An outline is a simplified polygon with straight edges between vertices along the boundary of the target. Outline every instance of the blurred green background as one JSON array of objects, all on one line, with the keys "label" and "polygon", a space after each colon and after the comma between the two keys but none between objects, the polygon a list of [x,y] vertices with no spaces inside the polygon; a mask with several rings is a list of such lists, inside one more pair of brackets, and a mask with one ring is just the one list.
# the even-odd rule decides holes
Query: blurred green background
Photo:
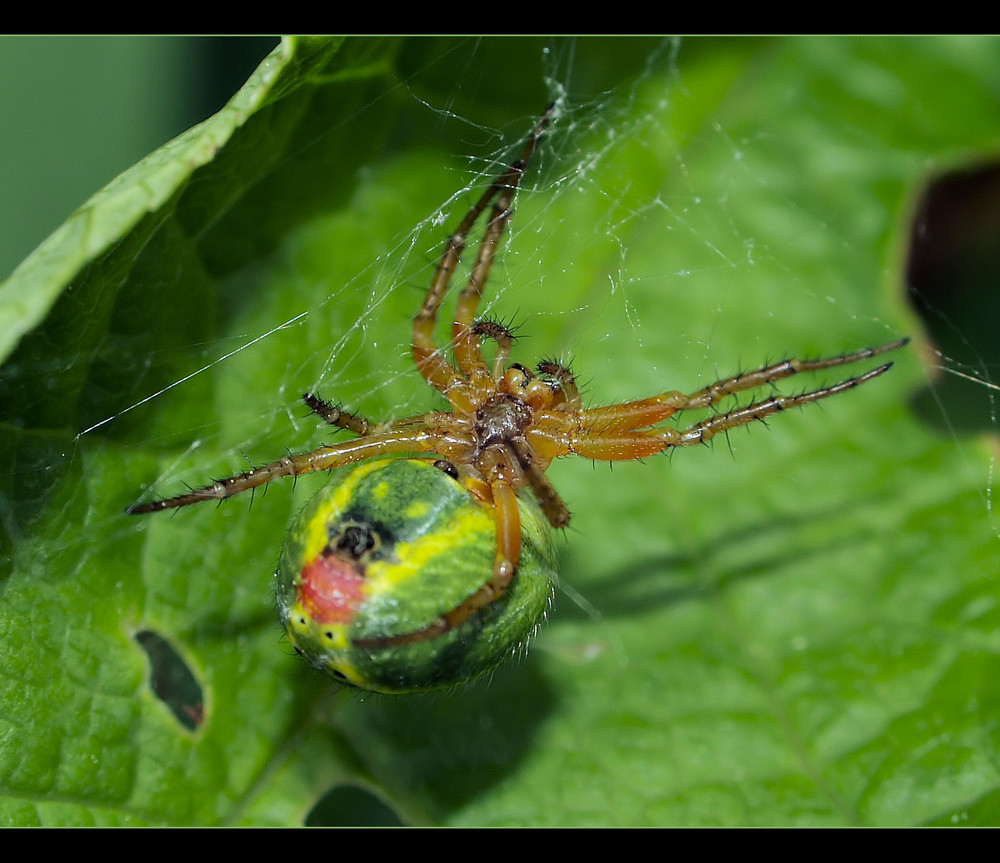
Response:
[{"label": "blurred green background", "polygon": [[5,118],[0,131],[0,282],[81,204],[105,184],[154,149],[220,109],[279,40],[275,37],[7,37],[0,37],[0,115]]}]

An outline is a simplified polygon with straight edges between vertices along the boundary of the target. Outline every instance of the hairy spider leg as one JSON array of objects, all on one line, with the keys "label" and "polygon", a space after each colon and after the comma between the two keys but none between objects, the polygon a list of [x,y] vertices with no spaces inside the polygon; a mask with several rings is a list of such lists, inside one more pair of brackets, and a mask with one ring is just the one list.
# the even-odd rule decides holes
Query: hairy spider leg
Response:
[{"label": "hairy spider leg", "polygon": [[167,499],[132,505],[125,510],[129,514],[142,514],[191,505],[210,500],[223,500],[286,476],[298,476],[318,470],[332,470],[377,456],[431,451],[433,447],[425,429],[414,428],[404,431],[391,431],[360,438],[336,445],[320,447],[310,452],[290,455],[268,464]]},{"label": "hairy spider leg", "polygon": [[527,442],[513,440],[510,445],[517,459],[521,474],[524,480],[530,487],[545,517],[554,528],[566,528],[570,521],[570,513],[558,492],[545,473],[549,462],[540,464]]},{"label": "hairy spider leg", "polygon": [[794,408],[823,399],[856,387],[885,373],[892,367],[893,363],[886,363],[866,373],[818,390],[792,396],[773,396],[758,402],[710,418],[681,431],[679,440],[667,439],[667,446],[683,446],[706,442],[720,432],[756,421],[762,421],[768,417],[790,408]]},{"label": "hairy spider leg", "polygon": [[310,410],[326,422],[336,427],[351,431],[359,436],[364,436],[370,433],[373,426],[371,422],[358,414],[345,411],[333,404],[311,393],[305,393],[302,398]]},{"label": "hairy spider leg", "polygon": [[820,360],[787,360],[714,383],[690,395],[677,392],[666,392],[647,399],[585,410],[563,416],[551,412],[528,433],[529,441],[545,459],[570,454],[606,461],[642,458],[672,447],[705,443],[719,432],[765,419],[781,411],[805,405],[851,389],[884,374],[893,364],[886,363],[866,373],[817,390],[790,396],[774,396],[713,416],[686,429],[649,428],[678,412],[711,406],[723,398],[803,372],[815,371],[860,361],[904,346],[909,339],[902,339],[883,346]]},{"label": "hairy spider leg", "polygon": [[[467,387],[468,377],[474,370],[485,368],[474,327],[474,318],[483,287],[494,259],[498,242],[509,220],[511,205],[525,168],[553,111],[551,105],[537,125],[520,158],[493,182],[466,215],[456,231],[449,236],[429,290],[413,322],[412,354],[419,370],[430,385],[444,394],[456,409],[470,411],[475,409],[474,393]],[[477,219],[499,194],[499,199],[493,208],[470,279],[459,298],[453,328],[453,338],[457,368],[450,364],[434,341],[434,329],[441,304],[450,284],[456,267],[466,246],[468,235]]]},{"label": "hairy spider leg", "polygon": [[513,201],[526,167],[549,120],[551,108],[541,118],[532,135],[527,142],[520,158],[498,179],[499,193],[478,249],[477,257],[469,279],[458,297],[452,331],[456,365],[460,371],[471,378],[477,372],[485,372],[486,368],[480,347],[480,340],[475,331],[475,316],[481,301],[482,293],[495,258],[501,237],[512,216]]}]

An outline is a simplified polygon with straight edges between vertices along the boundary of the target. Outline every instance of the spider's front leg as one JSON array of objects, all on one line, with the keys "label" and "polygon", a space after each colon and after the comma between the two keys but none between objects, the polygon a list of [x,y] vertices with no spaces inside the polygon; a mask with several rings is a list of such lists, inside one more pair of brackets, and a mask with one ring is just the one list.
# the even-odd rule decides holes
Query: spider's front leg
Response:
[{"label": "spider's front leg", "polygon": [[706,442],[720,432],[765,419],[784,410],[799,407],[852,389],[885,373],[892,367],[892,363],[886,363],[866,373],[814,391],[792,396],[774,396],[707,419],[679,432],[672,429],[664,431],[665,446],[684,446]]},{"label": "spider's front leg", "polygon": [[[675,401],[677,410],[687,410],[711,406],[726,397],[786,378],[796,374],[817,371],[853,363],[901,348],[910,341],[907,337],[879,347],[868,348],[852,353],[816,360],[789,359],[709,385],[698,392]],[[890,363],[856,379],[858,383],[882,373],[892,367]],[[830,388],[822,395],[812,394],[820,398],[842,391],[843,383]],[[813,401],[817,398],[810,398],[806,401]]]},{"label": "spider's front leg", "polygon": [[883,374],[891,368],[892,363],[886,363],[866,373],[823,388],[793,396],[774,396],[711,417],[686,429],[649,428],[681,411],[708,407],[727,397],[800,373],[820,370],[852,363],[903,347],[909,339],[902,339],[883,346],[818,360],[790,359],[714,383],[690,395],[679,392],[665,392],[651,398],[559,415],[551,411],[528,435],[534,449],[547,458],[573,454],[597,460],[629,460],[647,457],[672,447],[704,443],[720,432],[765,419],[781,411],[805,405],[850,390]]}]

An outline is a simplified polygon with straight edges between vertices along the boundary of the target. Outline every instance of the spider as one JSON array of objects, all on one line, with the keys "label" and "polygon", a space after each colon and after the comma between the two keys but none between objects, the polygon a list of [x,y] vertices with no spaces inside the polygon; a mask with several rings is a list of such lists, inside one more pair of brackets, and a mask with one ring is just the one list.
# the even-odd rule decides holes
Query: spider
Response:
[{"label": "spider", "polygon": [[[851,364],[902,347],[907,339],[822,360],[789,359],[713,383],[691,394],[670,390],[639,400],[585,408],[573,372],[559,362],[541,362],[534,371],[509,359],[515,337],[504,324],[477,318],[477,311],[520,181],[554,110],[551,105],[536,125],[519,158],[491,183],[448,239],[427,293],[412,323],[412,357],[422,377],[447,400],[450,410],[376,423],[306,393],[304,403],[327,424],[352,432],[355,439],[296,454],[167,499],[135,504],[126,512],[140,514],[228,498],[283,477],[321,470],[337,472],[292,523],[276,571],[279,614],[293,646],[313,664],[345,683],[386,693],[449,687],[484,674],[523,646],[545,616],[557,576],[551,529],[569,525],[570,512],[545,474],[553,459],[570,454],[601,461],[641,459],[673,448],[705,443],[717,434],[850,390],[887,372],[891,362],[825,387],[796,395],[774,395],[717,414],[682,429],[659,424],[678,413],[715,406],[720,400],[799,374]],[[470,276],[458,296],[448,345],[438,346],[433,335],[441,306],[475,223],[491,207]],[[496,346],[491,363],[483,353],[486,341]]]}]

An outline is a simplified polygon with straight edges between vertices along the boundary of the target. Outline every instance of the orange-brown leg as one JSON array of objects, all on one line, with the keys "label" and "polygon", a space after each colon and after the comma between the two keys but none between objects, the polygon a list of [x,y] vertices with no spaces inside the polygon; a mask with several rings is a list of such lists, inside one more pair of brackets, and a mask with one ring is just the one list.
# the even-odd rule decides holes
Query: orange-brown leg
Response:
[{"label": "orange-brown leg", "polygon": [[675,391],[666,392],[646,399],[580,411],[581,422],[585,427],[617,431],[649,427],[681,411],[708,407],[729,396],[786,378],[799,373],[816,371],[852,363],[900,348],[909,342],[907,338],[886,345],[839,356],[811,361],[790,359],[714,383],[690,395]]},{"label": "orange-brown leg", "polygon": [[[510,204],[523,172],[525,163],[534,150],[538,138],[551,115],[551,107],[542,118],[519,161],[505,171],[484,193],[466,215],[456,231],[449,237],[430,288],[413,323],[412,352],[416,365],[430,385],[447,395],[457,389],[464,380],[462,372],[477,365],[482,363],[477,336],[471,332],[483,285],[495,255],[496,245],[509,217]],[[434,341],[434,329],[440,307],[467,242],[469,232],[478,218],[499,193],[501,198],[486,229],[472,277],[459,298],[453,329],[460,338],[455,340],[456,357],[461,357],[458,370],[451,366]],[[459,401],[466,401],[459,394],[455,394]]]},{"label": "orange-brown leg", "polygon": [[800,373],[817,371],[853,363],[901,348],[908,343],[909,339],[901,339],[885,345],[825,359],[809,360],[789,359],[712,384],[673,403],[676,410],[687,410],[711,406],[726,397],[744,391],[756,388]]},{"label": "orange-brown leg", "polygon": [[475,318],[481,299],[483,289],[487,280],[503,233],[511,217],[513,201],[523,176],[524,171],[551,116],[552,110],[551,105],[543,115],[525,146],[520,158],[496,180],[490,191],[498,196],[477,253],[477,257],[470,277],[458,298],[452,332],[456,363],[459,371],[471,376],[478,372],[486,370],[480,347],[480,341],[475,331]]},{"label": "orange-brown leg", "polygon": [[648,427],[680,411],[710,406],[725,397],[802,372],[829,368],[871,357],[903,346],[908,340],[901,340],[887,345],[833,358],[811,361],[789,360],[713,384],[691,395],[669,392],[643,400],[576,412],[563,413],[547,412],[526,435],[537,454],[549,459],[570,453],[597,460],[624,460],[642,458],[672,447],[706,442],[719,432],[764,419],[786,409],[799,407],[851,389],[885,373],[893,364],[887,363],[864,374],[818,390],[793,396],[774,396],[709,418],[686,429]]},{"label": "orange-brown leg", "polygon": [[434,330],[439,309],[466,244],[468,233],[479,216],[500,189],[495,182],[483,195],[467,214],[458,228],[446,241],[445,250],[436,270],[430,289],[413,322],[412,353],[417,367],[430,385],[445,394],[464,379],[451,365],[434,342]]},{"label": "orange-brown leg", "polygon": [[566,528],[570,521],[570,513],[561,497],[545,473],[549,462],[544,460],[540,461],[538,456],[526,441],[516,439],[508,442],[519,464],[524,480],[528,485],[547,520],[554,528]]},{"label": "orange-brown leg", "polygon": [[286,476],[297,476],[319,470],[330,470],[371,458],[394,454],[431,451],[437,441],[429,438],[425,430],[415,427],[405,431],[375,434],[331,446],[320,447],[310,452],[291,455],[271,463],[171,498],[133,505],[125,511],[129,514],[142,514],[191,505],[210,500],[223,500]]},{"label": "orange-brown leg", "polygon": [[706,442],[720,432],[757,421],[762,421],[776,413],[820,400],[854,388],[883,374],[891,368],[892,363],[886,363],[862,375],[847,379],[834,385],[815,391],[792,396],[776,396],[712,417],[683,430],[661,430],[673,432],[670,436],[664,435],[665,446],[683,446]]}]

